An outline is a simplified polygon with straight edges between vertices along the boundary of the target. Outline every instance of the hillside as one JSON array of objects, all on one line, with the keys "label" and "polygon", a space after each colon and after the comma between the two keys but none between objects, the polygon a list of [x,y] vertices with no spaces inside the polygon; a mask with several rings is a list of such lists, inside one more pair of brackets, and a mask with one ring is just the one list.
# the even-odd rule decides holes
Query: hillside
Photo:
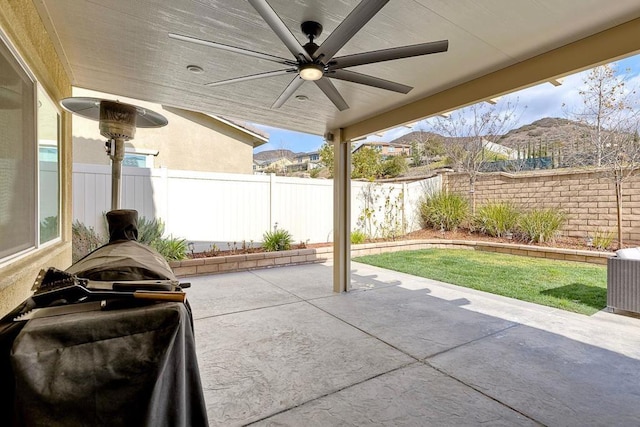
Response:
[{"label": "hillside", "polygon": [[532,123],[510,131],[497,142],[510,148],[525,147],[529,143],[539,143],[548,144],[563,143],[563,144],[574,142],[582,138],[585,132],[588,128],[586,125],[570,120],[559,118],[543,118]]},{"label": "hillside", "polygon": [[[576,154],[576,147],[584,145],[575,143],[583,139],[588,130],[588,125],[566,119],[546,117],[512,130],[495,141],[499,144],[514,149],[521,148],[523,154],[529,145],[534,148],[540,147],[547,151],[560,154],[564,159]],[[452,141],[456,138],[447,138],[435,133],[422,130],[410,132],[389,142],[396,143],[410,144],[414,142],[427,145],[427,154],[432,160],[443,154],[442,145]],[[269,150],[254,154],[254,159],[259,161],[270,160],[276,160],[284,157],[293,159],[298,153],[285,149]]]},{"label": "hillside", "polygon": [[[495,142],[511,148],[524,147],[529,143],[541,143],[550,144],[560,142],[572,142],[580,139],[583,135],[587,126],[577,122],[560,118],[544,118],[510,131]],[[392,143],[405,143],[409,144],[414,141],[423,142],[433,138],[443,138],[442,135],[424,131],[414,131],[393,140]],[[451,138],[444,138],[445,142]]]},{"label": "hillside", "polygon": [[397,138],[389,142],[395,144],[397,143],[410,144],[415,141],[421,142],[425,142],[432,138],[441,138],[441,135],[430,132],[424,131],[415,131],[408,133]]}]

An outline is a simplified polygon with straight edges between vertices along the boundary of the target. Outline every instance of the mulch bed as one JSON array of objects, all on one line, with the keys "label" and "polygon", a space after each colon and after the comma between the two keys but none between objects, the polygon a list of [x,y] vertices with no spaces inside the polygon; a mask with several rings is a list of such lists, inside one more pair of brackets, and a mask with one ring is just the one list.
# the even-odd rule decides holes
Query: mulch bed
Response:
[{"label": "mulch bed", "polygon": [[[480,241],[516,244],[531,244],[526,240],[499,238],[473,232],[467,229],[459,229],[456,231],[450,231],[442,232],[438,230],[430,229],[423,229],[409,233],[398,240],[413,240],[428,239],[459,240]],[[536,243],[535,246],[598,251],[593,247],[589,247],[584,239],[568,237],[559,237],[551,242]],[[215,257],[253,253],[263,252],[262,248],[238,248],[231,250],[219,250],[188,254],[188,258],[196,258]],[[313,248],[332,246],[332,242],[326,242],[322,243],[300,243],[291,245],[292,250],[298,249]],[[367,242],[378,242],[387,241],[390,239],[375,239]]]},{"label": "mulch bed", "polygon": [[516,236],[512,239],[492,237],[487,235],[473,232],[467,229],[460,229],[456,231],[450,231],[442,232],[438,230],[430,229],[422,229],[406,235],[406,239],[433,239],[456,240],[484,241],[493,242],[528,245],[529,244],[537,246],[582,250],[588,250],[599,251],[600,249],[588,246],[585,239],[570,237],[558,237],[552,241],[533,244],[526,240],[520,239]]}]

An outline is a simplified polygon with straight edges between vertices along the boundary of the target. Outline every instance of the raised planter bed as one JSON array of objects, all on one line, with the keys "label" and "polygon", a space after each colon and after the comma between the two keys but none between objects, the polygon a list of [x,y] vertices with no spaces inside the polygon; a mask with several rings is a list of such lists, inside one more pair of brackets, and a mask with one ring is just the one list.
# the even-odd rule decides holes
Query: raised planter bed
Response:
[{"label": "raised planter bed", "polygon": [[[608,259],[614,256],[614,252],[604,252],[514,244],[461,240],[427,239],[423,240],[410,240],[368,243],[351,246],[351,256],[353,257],[405,250],[416,250],[432,248],[454,248],[495,252],[534,257],[583,262],[606,265]],[[322,263],[333,259],[333,247],[321,247],[275,252],[267,252],[191,259],[169,263],[177,277],[184,277],[242,271],[292,265],[316,263]]]}]

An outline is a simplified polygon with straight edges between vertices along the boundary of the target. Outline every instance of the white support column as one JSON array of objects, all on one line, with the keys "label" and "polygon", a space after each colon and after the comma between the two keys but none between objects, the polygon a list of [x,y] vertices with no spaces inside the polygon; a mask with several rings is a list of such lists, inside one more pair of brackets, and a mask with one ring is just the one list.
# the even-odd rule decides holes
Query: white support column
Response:
[{"label": "white support column", "polygon": [[343,141],[343,133],[341,129],[333,131],[334,163],[334,238],[333,249],[334,253],[333,280],[333,292],[347,292],[350,287],[350,241],[351,191],[351,181],[350,177],[351,167],[351,145],[349,141]]}]

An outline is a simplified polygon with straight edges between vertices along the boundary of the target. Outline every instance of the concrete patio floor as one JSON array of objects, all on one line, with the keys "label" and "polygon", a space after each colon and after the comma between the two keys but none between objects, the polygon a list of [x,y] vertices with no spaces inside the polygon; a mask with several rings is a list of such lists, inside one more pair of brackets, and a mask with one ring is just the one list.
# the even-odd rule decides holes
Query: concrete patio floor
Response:
[{"label": "concrete patio floor", "polygon": [[640,424],[640,320],[604,312],[587,317],[357,263],[352,263],[352,292],[333,294],[331,264],[315,264],[191,278],[187,296],[193,309],[199,364],[210,425],[360,426],[365,425],[470,425],[630,426]]}]

